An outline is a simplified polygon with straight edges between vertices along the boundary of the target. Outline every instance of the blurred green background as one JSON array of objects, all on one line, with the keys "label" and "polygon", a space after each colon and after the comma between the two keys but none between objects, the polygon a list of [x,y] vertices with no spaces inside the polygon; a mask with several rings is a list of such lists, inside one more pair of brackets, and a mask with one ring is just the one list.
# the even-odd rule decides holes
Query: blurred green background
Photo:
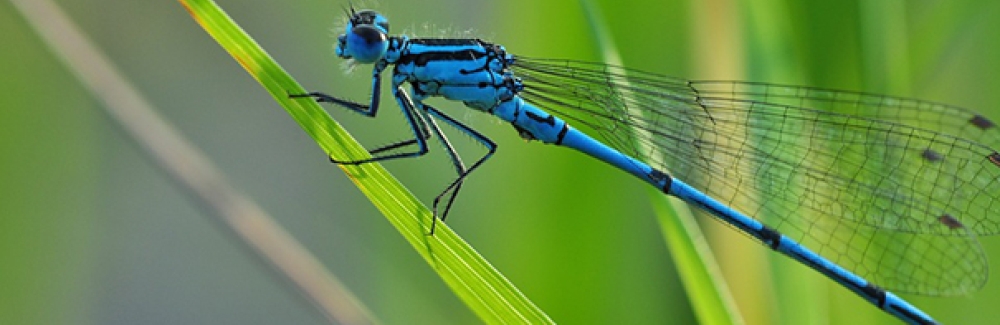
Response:
[{"label": "blurred green background", "polygon": [[[102,115],[99,105],[45,47],[8,2],[0,2],[0,86],[7,91],[0,99],[0,171],[0,324],[318,324],[326,321],[197,208]],[[61,1],[57,1],[165,116],[214,160],[234,183],[271,213],[316,255],[386,324],[465,324],[478,322],[385,220],[272,99],[174,1]],[[979,1],[600,1],[600,5],[627,66],[693,79],[741,79],[860,90],[927,99],[976,109],[1000,119],[1000,3]],[[645,184],[577,153],[522,141],[509,126],[451,104],[438,105],[498,142],[500,152],[467,182],[448,223],[553,319],[562,323],[691,323],[695,320],[660,234]],[[600,60],[593,36],[577,1],[384,1],[374,7],[390,17],[393,31],[414,36],[475,36],[504,44],[509,51],[530,56]],[[842,288],[713,221],[702,222],[743,317],[751,324],[877,324],[893,320]],[[331,50],[347,1],[219,1],[220,5],[305,86],[364,101],[368,97],[369,73],[365,66],[348,75]],[[983,323],[1000,318],[1000,287],[993,281],[971,297],[906,297],[944,323]],[[427,202],[454,176],[442,150],[427,157],[385,165]],[[387,106],[375,122],[335,109],[333,115],[370,147],[407,137],[399,111]],[[483,150],[465,137],[453,137],[464,152]],[[1000,240],[982,237],[985,249],[997,258]]]}]

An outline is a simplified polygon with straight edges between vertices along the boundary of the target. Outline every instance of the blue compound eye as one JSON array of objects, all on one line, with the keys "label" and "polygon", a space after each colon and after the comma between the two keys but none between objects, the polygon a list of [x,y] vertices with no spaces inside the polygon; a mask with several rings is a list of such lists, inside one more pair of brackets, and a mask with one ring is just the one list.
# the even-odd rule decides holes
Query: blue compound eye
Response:
[{"label": "blue compound eye", "polygon": [[346,35],[344,52],[347,56],[352,57],[357,61],[363,63],[372,63],[382,58],[388,48],[388,39],[381,29],[372,25],[357,25]]}]

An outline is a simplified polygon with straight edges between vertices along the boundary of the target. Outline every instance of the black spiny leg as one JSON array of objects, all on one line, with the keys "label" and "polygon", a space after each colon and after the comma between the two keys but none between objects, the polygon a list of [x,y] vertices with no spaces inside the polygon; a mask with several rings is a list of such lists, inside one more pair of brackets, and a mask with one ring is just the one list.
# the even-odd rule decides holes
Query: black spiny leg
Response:
[{"label": "black spiny leg", "polygon": [[364,105],[353,101],[337,98],[321,92],[311,92],[304,94],[289,94],[289,98],[313,98],[319,103],[332,103],[369,117],[375,117],[379,108],[380,100],[381,73],[385,68],[386,64],[376,64],[373,69],[371,97],[369,105]]},{"label": "black spiny leg", "polygon": [[[495,153],[497,146],[494,142],[478,132],[468,127],[428,105],[418,103],[428,114],[428,119],[430,122],[431,128],[442,141],[446,150],[449,154],[458,173],[458,177],[433,200],[432,207],[435,218],[432,222],[430,234],[434,233],[438,208],[441,199],[451,191],[444,209],[440,216],[441,221],[445,220],[463,182],[467,176]],[[460,157],[434,121],[435,117],[440,119],[464,133],[472,137],[485,146],[489,151],[466,169]]]},{"label": "black spiny leg", "polygon": [[[374,157],[366,159],[349,161],[342,161],[330,158],[331,162],[339,164],[355,165],[378,161],[421,156],[427,152],[426,140],[430,137],[427,122],[414,108],[408,95],[397,85],[392,92],[407,119],[414,134],[414,139],[402,141],[374,149],[368,151]],[[365,105],[319,92],[312,92],[304,94],[290,94],[289,98],[313,98],[319,103],[330,103],[340,106],[369,117],[376,117],[380,102],[380,80],[379,75],[384,67],[376,66],[373,73],[373,83],[371,105]],[[378,155],[384,152],[412,146],[417,144],[418,148],[415,152]]]}]

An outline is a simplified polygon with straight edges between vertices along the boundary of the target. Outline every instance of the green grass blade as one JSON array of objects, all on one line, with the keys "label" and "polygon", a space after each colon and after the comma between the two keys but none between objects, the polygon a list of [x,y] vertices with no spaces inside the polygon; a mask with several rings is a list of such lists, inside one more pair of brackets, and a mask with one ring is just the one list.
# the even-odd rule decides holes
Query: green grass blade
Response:
[{"label": "green grass blade", "polygon": [[[709,247],[690,210],[684,202],[672,197],[665,197],[662,192],[656,191],[652,195],[663,234],[697,318],[701,324],[742,324],[743,321],[738,312],[734,300],[729,293],[723,277],[719,271]],[[590,0],[581,0],[593,32],[597,39],[605,62],[612,65],[622,66],[621,60],[608,29],[596,5]],[[630,96],[626,92],[623,96]]]},{"label": "green grass blade", "polygon": [[[554,323],[551,319],[529,300],[469,245],[442,223],[438,223],[434,237],[428,235],[432,213],[378,163],[341,167],[345,172],[454,292],[464,302],[486,323]],[[313,139],[332,157],[344,160],[354,160],[367,157],[367,152],[352,138],[314,101],[301,99],[293,100],[288,98],[288,93],[304,93],[305,89],[296,82],[262,49],[211,0],[180,0],[198,23],[254,77]]]},{"label": "green grass blade", "polygon": [[[796,37],[795,11],[791,4],[795,1],[773,0],[751,4],[741,3],[743,16],[741,21],[746,25],[742,28],[748,49],[746,70],[750,80],[784,81],[809,84],[801,69],[804,56],[798,51],[809,46],[801,39]],[[828,280],[820,276],[816,272],[789,258],[771,253],[768,258],[771,277],[774,281],[771,287],[777,308],[776,319],[785,324],[828,324]],[[769,220],[767,215],[761,215],[760,220],[766,224],[778,220]]]}]

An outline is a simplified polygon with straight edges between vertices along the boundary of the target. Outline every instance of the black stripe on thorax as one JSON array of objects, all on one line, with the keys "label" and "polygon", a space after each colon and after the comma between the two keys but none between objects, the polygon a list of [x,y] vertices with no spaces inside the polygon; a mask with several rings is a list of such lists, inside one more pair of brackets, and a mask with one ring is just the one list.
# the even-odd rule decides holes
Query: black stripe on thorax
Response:
[{"label": "black stripe on thorax", "polygon": [[419,39],[409,39],[409,43],[413,44],[417,44],[431,46],[468,46],[477,45],[481,46],[482,42],[477,39],[455,39],[433,38],[421,38]]},{"label": "black stripe on thorax", "polygon": [[426,66],[428,63],[438,61],[475,61],[489,55],[488,51],[482,42],[476,39],[445,39],[430,38],[426,39],[412,39],[408,41],[410,45],[418,45],[419,51],[411,48],[395,63],[404,65],[413,63],[416,66]]}]

